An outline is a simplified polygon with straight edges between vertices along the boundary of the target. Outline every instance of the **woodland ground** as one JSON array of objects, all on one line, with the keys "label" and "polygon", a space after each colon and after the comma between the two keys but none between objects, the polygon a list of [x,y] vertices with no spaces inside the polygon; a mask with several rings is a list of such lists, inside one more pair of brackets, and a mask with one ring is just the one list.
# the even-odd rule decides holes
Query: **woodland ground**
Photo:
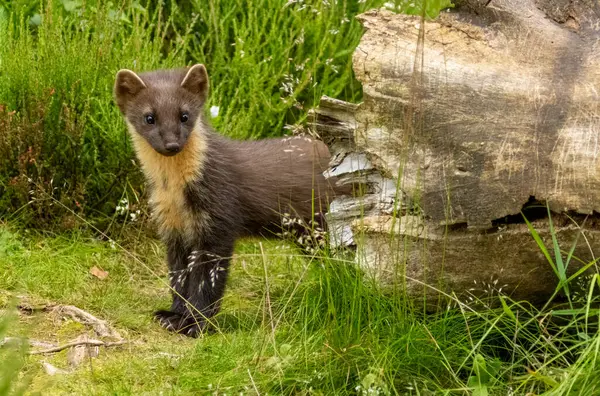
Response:
[{"label": "woodland ground", "polygon": [[[360,87],[353,78],[350,59],[362,31],[354,16],[366,9],[383,5],[383,1],[302,1],[264,0],[165,2],[0,0],[0,219],[0,339],[11,336],[61,345],[85,333],[97,339],[90,327],[43,308],[57,304],[73,305],[109,322],[129,343],[101,349],[99,355],[70,368],[66,352],[36,356],[10,342],[0,347],[0,394],[222,394],[475,395],[600,394],[600,340],[597,302],[598,274],[566,278],[564,269],[572,259],[569,246],[557,246],[554,240],[537,241],[557,275],[557,295],[564,306],[534,307],[495,293],[489,301],[458,301],[450,295],[437,313],[428,313],[406,300],[401,288],[382,290],[351,263],[322,252],[316,257],[303,256],[291,245],[283,241],[245,240],[238,244],[223,310],[216,320],[217,332],[195,340],[166,332],[152,321],[152,311],[168,307],[170,301],[163,248],[148,230],[144,189],[121,118],[110,96],[114,73],[121,67],[143,70],[201,62],[207,64],[212,80],[211,107],[219,113],[210,120],[222,133],[238,138],[255,138],[289,133],[322,94],[353,101],[360,101]],[[424,2],[398,1],[388,7],[419,14]],[[430,0],[425,7],[426,14],[433,17],[447,2]],[[44,361],[67,372],[50,376],[43,368]],[[104,280],[89,273],[94,266],[109,273]],[[566,285],[581,285],[583,292],[575,295]]]}]

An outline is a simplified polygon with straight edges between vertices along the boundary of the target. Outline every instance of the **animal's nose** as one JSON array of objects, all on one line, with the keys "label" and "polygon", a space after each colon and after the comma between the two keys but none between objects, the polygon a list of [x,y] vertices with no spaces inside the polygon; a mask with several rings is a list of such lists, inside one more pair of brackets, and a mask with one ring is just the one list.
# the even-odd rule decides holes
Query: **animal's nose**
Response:
[{"label": "animal's nose", "polygon": [[175,153],[179,152],[180,148],[180,146],[178,143],[172,142],[170,143],[166,143],[165,147],[167,151],[171,153]]}]

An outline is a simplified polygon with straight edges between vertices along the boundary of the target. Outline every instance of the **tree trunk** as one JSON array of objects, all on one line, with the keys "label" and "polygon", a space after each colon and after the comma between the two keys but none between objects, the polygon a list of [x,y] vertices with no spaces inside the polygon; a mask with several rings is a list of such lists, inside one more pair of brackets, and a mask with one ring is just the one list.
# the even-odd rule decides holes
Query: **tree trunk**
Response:
[{"label": "tree trunk", "polygon": [[[353,57],[355,75],[363,85],[364,102],[357,106],[325,98],[310,117],[314,127],[335,153],[329,172],[343,182],[363,185],[361,198],[342,197],[334,202],[329,217],[333,245],[358,245],[357,261],[388,282],[400,280],[414,296],[435,295],[437,290],[485,294],[487,288],[534,301],[544,300],[556,287],[558,279],[524,223],[522,211],[532,222],[552,252],[548,205],[562,250],[569,251],[575,243],[575,255],[584,262],[593,260],[600,247],[600,81],[600,7],[594,1],[465,0],[454,13],[445,13],[434,21],[377,10],[358,16],[366,31]],[[569,274],[579,268],[574,259],[569,266]]]}]

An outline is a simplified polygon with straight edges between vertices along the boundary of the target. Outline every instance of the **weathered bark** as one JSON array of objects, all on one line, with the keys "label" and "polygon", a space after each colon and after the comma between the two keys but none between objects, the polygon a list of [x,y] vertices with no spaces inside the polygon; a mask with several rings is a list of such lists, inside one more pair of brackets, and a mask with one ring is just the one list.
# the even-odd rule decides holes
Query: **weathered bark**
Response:
[{"label": "weathered bark", "polygon": [[[342,198],[333,203],[330,218],[334,245],[352,245],[361,234],[357,260],[381,273],[402,273],[448,291],[465,290],[490,279],[517,298],[542,299],[554,290],[557,280],[520,217],[521,210],[535,202],[550,205],[563,249],[568,251],[577,238],[576,254],[583,260],[591,260],[600,245],[600,228],[595,221],[585,221],[585,238],[576,236],[583,231],[564,214],[572,214],[579,223],[600,211],[600,7],[592,1],[465,0],[455,13],[446,13],[433,22],[383,11],[372,11],[358,17],[367,29],[353,57],[355,75],[363,85],[364,102],[356,107],[326,98],[311,115],[314,127],[335,152],[330,172],[345,182],[363,183],[365,192],[360,198]],[[535,223],[544,237],[549,238],[547,217]],[[422,285],[407,283],[411,292],[422,295]]]}]

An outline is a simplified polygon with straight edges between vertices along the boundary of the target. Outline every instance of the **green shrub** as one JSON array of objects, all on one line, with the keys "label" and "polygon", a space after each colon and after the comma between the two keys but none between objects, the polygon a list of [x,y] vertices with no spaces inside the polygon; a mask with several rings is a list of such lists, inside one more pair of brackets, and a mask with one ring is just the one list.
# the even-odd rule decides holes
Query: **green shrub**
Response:
[{"label": "green shrub", "polygon": [[[163,37],[169,27],[159,9],[153,14],[141,7],[133,7],[122,13],[107,6],[69,10],[61,5],[42,9],[41,15],[8,14],[5,9],[0,18],[0,126],[2,133],[0,137],[0,217],[19,215],[26,222],[47,225],[60,219],[63,226],[69,226],[73,216],[64,216],[71,210],[77,213],[112,213],[127,186],[139,191],[142,181],[132,160],[132,152],[123,122],[112,100],[112,84],[116,71],[124,67],[137,70],[144,70],[185,64],[183,45],[177,39],[165,44]],[[165,45],[167,49],[164,56],[160,54]]]}]

